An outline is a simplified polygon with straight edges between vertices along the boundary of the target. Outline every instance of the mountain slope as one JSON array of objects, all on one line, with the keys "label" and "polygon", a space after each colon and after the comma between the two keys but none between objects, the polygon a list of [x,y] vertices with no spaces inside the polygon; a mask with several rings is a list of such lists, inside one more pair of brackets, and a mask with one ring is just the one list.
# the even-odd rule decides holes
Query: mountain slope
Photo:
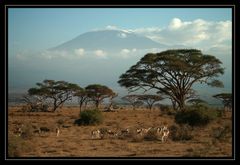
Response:
[{"label": "mountain slope", "polygon": [[123,49],[134,49],[132,48],[140,49],[157,48],[161,48],[166,47],[166,45],[158,43],[146,37],[137,35],[133,33],[129,33],[118,30],[103,30],[101,31],[95,31],[89,32],[82,34],[75,38],[60,45],[50,49],[51,50],[64,50],[69,51],[77,49],[82,48],[86,50],[94,50],[98,49],[112,51],[117,51]]}]

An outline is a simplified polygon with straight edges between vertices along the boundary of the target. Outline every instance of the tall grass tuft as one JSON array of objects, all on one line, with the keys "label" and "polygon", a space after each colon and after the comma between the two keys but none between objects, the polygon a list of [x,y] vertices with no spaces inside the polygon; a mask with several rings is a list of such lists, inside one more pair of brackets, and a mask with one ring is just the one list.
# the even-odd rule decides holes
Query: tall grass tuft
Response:
[{"label": "tall grass tuft", "polygon": [[33,149],[29,143],[28,145],[28,142],[24,140],[21,136],[9,136],[8,143],[8,157],[18,157],[22,156],[23,151],[24,152],[28,152],[32,150]]}]

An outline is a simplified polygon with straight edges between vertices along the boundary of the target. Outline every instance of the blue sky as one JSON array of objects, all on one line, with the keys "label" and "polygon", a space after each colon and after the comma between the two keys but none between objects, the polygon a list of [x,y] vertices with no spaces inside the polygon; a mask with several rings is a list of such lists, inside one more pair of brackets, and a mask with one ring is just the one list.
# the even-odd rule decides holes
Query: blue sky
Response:
[{"label": "blue sky", "polygon": [[80,8],[76,9],[46,8],[9,8],[9,15],[8,23],[9,27],[9,44],[14,46],[16,50],[40,50],[49,48],[58,45],[71,39],[85,32],[95,29],[105,28],[105,27],[110,25],[128,29],[144,28],[151,27],[166,27],[173,18],[179,18],[185,21],[192,21],[196,19],[203,19],[207,21],[222,21],[231,20],[231,9],[223,8],[173,8],[169,9],[165,8],[156,8],[130,9],[124,8],[110,9],[102,8],[98,9],[94,8],[92,9]]},{"label": "blue sky", "polygon": [[[181,45],[192,48],[201,49],[204,53],[216,55],[223,63],[223,67],[226,67],[225,74],[220,78],[224,83],[226,88],[217,90],[209,90],[209,88],[199,88],[203,94],[208,94],[231,91],[232,84],[231,80],[232,76],[232,10],[229,8],[8,8],[8,24],[9,88],[10,91],[18,91],[18,89],[22,89],[26,90],[34,86],[36,82],[40,82],[46,79],[65,80],[71,82],[85,85],[93,83],[101,83],[109,86],[117,90],[121,90],[117,83],[119,76],[137,62],[146,53],[153,51],[160,51],[155,49],[150,50],[124,49],[114,54],[115,60],[119,64],[119,68],[114,68],[111,62],[113,55],[106,50],[99,49],[91,50],[81,47],[71,52],[50,52],[45,50],[59,45],[89,31],[112,30],[120,30],[127,33],[121,35],[124,39],[128,33],[133,33],[147,37],[157,42],[171,46]],[[105,67],[107,73],[102,75],[99,70]],[[91,54],[97,58],[86,59]],[[115,72],[111,77],[111,71]],[[93,62],[95,65],[88,65]]]}]

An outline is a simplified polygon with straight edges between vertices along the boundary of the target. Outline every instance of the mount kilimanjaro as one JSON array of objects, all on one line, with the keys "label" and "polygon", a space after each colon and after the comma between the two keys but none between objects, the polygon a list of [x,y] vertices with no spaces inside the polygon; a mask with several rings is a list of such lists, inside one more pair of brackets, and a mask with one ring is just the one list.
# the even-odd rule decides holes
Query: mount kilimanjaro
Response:
[{"label": "mount kilimanjaro", "polygon": [[56,50],[60,51],[64,50],[65,51],[69,51],[77,49],[82,48],[85,50],[94,50],[99,49],[114,52],[124,49],[140,49],[161,48],[165,48],[168,46],[154,41],[144,36],[141,36],[131,32],[127,32],[119,30],[103,30],[101,31],[95,31],[87,32],[78,36],[75,38],[62,44],[48,50]]}]

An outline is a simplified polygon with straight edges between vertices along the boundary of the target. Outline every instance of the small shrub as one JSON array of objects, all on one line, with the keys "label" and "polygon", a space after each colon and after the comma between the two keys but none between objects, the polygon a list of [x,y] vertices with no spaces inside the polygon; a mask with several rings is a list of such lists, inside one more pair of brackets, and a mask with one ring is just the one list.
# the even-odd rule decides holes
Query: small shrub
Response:
[{"label": "small shrub", "polygon": [[187,124],[191,126],[204,126],[208,124],[211,120],[215,119],[218,115],[217,111],[201,105],[202,106],[197,106],[191,107],[187,109],[183,112],[178,112],[175,116],[175,122],[179,124]]},{"label": "small shrub", "polygon": [[183,125],[179,126],[175,125],[173,125],[169,128],[170,132],[170,136],[173,141],[183,141],[190,140],[194,137],[191,134],[192,130],[191,132],[191,127],[188,125]]},{"label": "small shrub", "polygon": [[75,124],[80,125],[94,125],[102,123],[103,119],[103,115],[102,115],[101,111],[97,110],[85,110],[87,111],[82,111],[80,114],[80,119],[75,120]]},{"label": "small shrub", "polygon": [[76,119],[74,122],[75,125],[81,125],[82,124],[82,120],[80,119]]}]

